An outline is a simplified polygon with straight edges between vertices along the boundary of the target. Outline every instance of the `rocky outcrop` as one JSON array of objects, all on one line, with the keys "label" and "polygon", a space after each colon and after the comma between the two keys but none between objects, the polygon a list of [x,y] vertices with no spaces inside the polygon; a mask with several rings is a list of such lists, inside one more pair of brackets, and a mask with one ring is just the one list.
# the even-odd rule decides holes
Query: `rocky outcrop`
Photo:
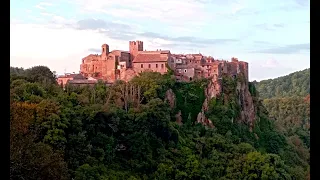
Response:
[{"label": "rocky outcrop", "polygon": [[239,99],[240,107],[241,107],[239,119],[242,122],[248,125],[249,125],[250,129],[252,130],[256,116],[256,109],[253,102],[253,98],[250,93],[249,90],[248,82],[238,82],[237,85],[237,92]]},{"label": "rocky outcrop", "polygon": [[176,98],[174,92],[173,93],[172,89],[170,89],[166,91],[165,96],[165,101],[167,101],[172,109],[175,108]]},{"label": "rocky outcrop", "polygon": [[[168,103],[173,110],[176,106],[176,97],[172,89],[168,89],[165,94],[165,101],[168,102]],[[176,115],[175,114],[176,122],[180,125],[182,125],[182,122],[181,111],[180,109]]]},{"label": "rocky outcrop", "polygon": [[175,115],[176,121],[179,125],[182,125],[182,119],[181,114],[181,110],[179,110],[179,112]]},{"label": "rocky outcrop", "polygon": [[197,122],[208,126],[210,127],[214,127],[212,121],[205,116],[205,113],[208,109],[209,104],[208,104],[210,100],[214,97],[215,97],[220,93],[221,89],[220,83],[215,79],[211,79],[208,85],[206,89],[205,87],[205,97],[206,97],[202,106],[202,108],[197,117]]},{"label": "rocky outcrop", "polygon": [[[243,82],[237,82],[236,92],[238,96],[238,102],[241,108],[240,109],[240,114],[237,120],[248,125],[252,130],[256,116],[256,109],[253,102],[253,98],[250,93],[248,83],[249,82],[245,81]],[[205,94],[206,98],[203,104],[202,109],[199,113],[197,118],[197,122],[205,125],[213,127],[212,121],[205,116],[205,112],[209,111],[208,110],[208,104],[210,100],[214,97],[217,97],[222,91],[222,84],[221,79],[212,79],[205,90]]]}]

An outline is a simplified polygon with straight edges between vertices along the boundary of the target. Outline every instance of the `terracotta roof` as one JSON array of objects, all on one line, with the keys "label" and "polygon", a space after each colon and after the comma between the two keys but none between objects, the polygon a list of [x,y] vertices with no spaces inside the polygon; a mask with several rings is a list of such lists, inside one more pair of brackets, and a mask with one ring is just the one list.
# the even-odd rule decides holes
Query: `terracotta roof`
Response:
[{"label": "terracotta roof", "polygon": [[73,79],[87,79],[81,74],[75,74],[77,75],[73,76]]},{"label": "terracotta roof", "polygon": [[89,80],[85,79],[83,80],[69,80],[68,83],[71,84],[94,84],[98,82],[94,80]]},{"label": "terracotta roof", "polygon": [[195,60],[200,61],[202,58],[202,56],[194,56],[195,58]]},{"label": "terracotta roof", "polygon": [[119,51],[120,52],[129,53],[129,51],[119,50],[112,50],[111,53],[114,52]]},{"label": "terracotta roof", "polygon": [[135,58],[133,61],[135,63],[153,62],[167,62],[168,58],[168,56],[164,57],[159,54],[149,54],[139,53]]}]

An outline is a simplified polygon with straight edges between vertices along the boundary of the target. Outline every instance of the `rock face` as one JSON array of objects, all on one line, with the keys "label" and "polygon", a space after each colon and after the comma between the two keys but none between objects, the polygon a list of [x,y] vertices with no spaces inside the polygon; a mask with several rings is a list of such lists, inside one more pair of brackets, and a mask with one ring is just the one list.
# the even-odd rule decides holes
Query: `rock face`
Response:
[{"label": "rock face", "polygon": [[[237,86],[236,91],[238,91],[233,93],[237,93],[239,101],[238,102],[241,108],[240,113],[240,114],[237,120],[248,125],[249,125],[250,129],[252,129],[254,124],[254,121],[256,117],[256,110],[253,101],[253,99],[249,91],[248,81],[243,81],[245,82],[237,82]],[[217,97],[222,91],[222,84],[221,79],[211,79],[206,89],[205,90],[205,94],[206,98],[203,104],[202,109],[199,113],[197,118],[197,122],[206,125],[210,127],[213,127],[212,121],[205,116],[205,112],[209,111],[208,110],[208,104],[210,100],[214,97]]]},{"label": "rock face", "polygon": [[205,112],[207,112],[209,104],[208,106],[208,104],[210,100],[214,97],[215,97],[220,93],[221,89],[220,82],[215,79],[211,79],[206,89],[205,90],[205,97],[206,97],[202,106],[202,108],[197,117],[197,122],[208,126],[210,127],[214,127],[212,121],[205,116]]},{"label": "rock face", "polygon": [[239,120],[244,123],[250,126],[250,130],[252,130],[256,116],[256,109],[253,102],[253,98],[250,93],[249,90],[248,82],[243,82],[245,83],[238,82],[237,85],[237,93],[239,97],[239,103],[241,107],[240,115]]},{"label": "rock face", "polygon": [[172,89],[170,89],[166,91],[165,97],[165,101],[167,101],[172,109],[175,107],[176,99],[174,92],[173,93]]},{"label": "rock face", "polygon": [[175,115],[176,119],[176,122],[180,125],[182,125],[182,119],[181,114],[181,110],[179,110],[179,112]]},{"label": "rock face", "polygon": [[[176,105],[176,97],[173,91],[171,90],[173,89],[170,89],[166,91],[165,97],[165,101],[168,102],[171,108],[174,109]],[[182,123],[181,110],[179,110],[179,112],[175,115],[176,121],[179,125],[182,125]]]}]

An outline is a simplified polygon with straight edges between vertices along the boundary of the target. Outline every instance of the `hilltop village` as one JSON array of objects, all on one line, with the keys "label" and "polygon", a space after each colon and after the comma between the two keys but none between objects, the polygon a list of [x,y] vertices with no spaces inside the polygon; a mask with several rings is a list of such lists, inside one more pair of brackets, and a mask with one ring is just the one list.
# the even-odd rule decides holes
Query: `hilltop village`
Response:
[{"label": "hilltop village", "polygon": [[143,50],[143,41],[129,41],[129,51],[117,50],[110,51],[108,43],[101,46],[101,54],[91,54],[83,58],[80,67],[80,74],[66,74],[57,78],[58,83],[64,87],[67,84],[81,85],[94,84],[101,80],[109,84],[111,84],[117,80],[129,81],[131,79],[135,76],[144,71],[151,71],[163,74],[167,72],[169,67],[173,71],[177,81],[190,81],[201,78],[207,78],[212,77],[212,81],[218,81],[222,74],[228,74],[232,76],[236,76],[241,73],[243,73],[248,83],[248,62],[239,61],[237,58],[231,58],[231,61],[221,60],[215,59],[210,56],[205,56],[201,54],[171,54],[170,50],[164,50],[158,49],[154,51]]}]

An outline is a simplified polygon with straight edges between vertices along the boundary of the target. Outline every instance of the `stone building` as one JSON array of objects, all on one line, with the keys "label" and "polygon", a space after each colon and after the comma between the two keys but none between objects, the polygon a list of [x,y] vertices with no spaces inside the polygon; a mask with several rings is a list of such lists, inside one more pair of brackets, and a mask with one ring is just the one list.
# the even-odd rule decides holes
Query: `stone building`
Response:
[{"label": "stone building", "polygon": [[58,84],[62,86],[64,88],[69,81],[76,80],[81,80],[86,78],[84,77],[80,74],[64,74],[66,75],[59,76],[57,79]]},{"label": "stone building", "polygon": [[80,72],[83,76],[88,77],[92,77],[105,80],[109,82],[113,82],[118,79],[125,77],[126,80],[131,79],[135,75],[143,71],[151,71],[163,73],[167,72],[167,68],[166,64],[171,58],[171,54],[169,50],[145,51],[143,49],[143,41],[129,41],[129,51],[117,50],[109,51],[109,45],[105,44],[102,45],[101,54],[91,54],[82,59],[82,63],[80,66]]},{"label": "stone building", "polygon": [[[162,50],[148,51],[144,50],[143,43],[142,41],[129,41],[129,51],[117,50],[110,51],[108,43],[101,46],[101,54],[91,54],[82,59],[82,63],[80,66],[80,73],[87,78],[92,77],[97,79],[101,79],[110,83],[112,83],[116,80],[120,79],[121,80],[128,81],[143,71],[148,71],[159,72],[163,74],[168,72],[167,65],[173,70],[177,80],[182,81],[191,81],[200,78],[213,78],[213,80],[217,81],[221,78],[222,74],[228,74],[234,77],[241,73],[243,73],[248,82],[248,62],[239,61],[237,58],[231,58],[231,61],[221,60],[215,59],[210,56],[205,56],[200,53],[196,54],[171,54],[170,50]],[[59,78],[65,83],[67,78],[63,79]]]}]

